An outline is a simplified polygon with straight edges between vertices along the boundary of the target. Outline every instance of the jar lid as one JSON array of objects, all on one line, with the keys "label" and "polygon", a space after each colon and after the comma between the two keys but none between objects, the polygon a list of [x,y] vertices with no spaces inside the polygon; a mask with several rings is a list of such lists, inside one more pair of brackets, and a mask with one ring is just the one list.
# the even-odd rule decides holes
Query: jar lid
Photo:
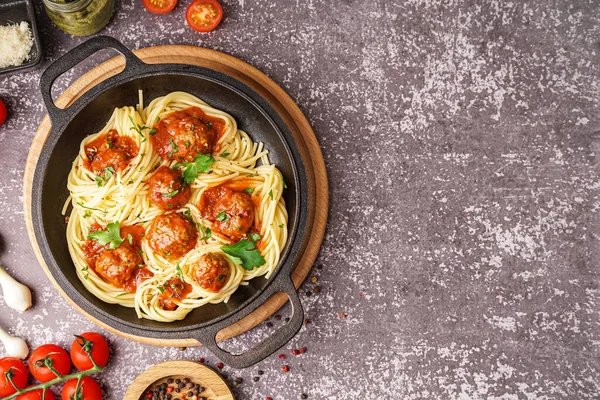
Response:
[{"label": "jar lid", "polygon": [[60,12],[76,12],[81,10],[87,7],[93,0],[43,0],[44,5],[48,8],[53,11]]}]

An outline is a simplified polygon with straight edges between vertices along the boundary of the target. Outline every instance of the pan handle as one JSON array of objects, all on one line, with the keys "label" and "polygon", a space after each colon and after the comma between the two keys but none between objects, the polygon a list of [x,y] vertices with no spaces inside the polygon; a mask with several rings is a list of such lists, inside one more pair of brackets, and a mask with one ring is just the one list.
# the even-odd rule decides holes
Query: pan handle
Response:
[{"label": "pan handle", "polygon": [[97,36],[82,43],[65,54],[52,63],[43,73],[40,80],[40,90],[49,115],[52,122],[57,122],[62,118],[70,115],[69,107],[62,109],[58,108],[53,101],[51,91],[54,81],[60,76],[84,60],[100,50],[111,48],[117,51],[124,57],[126,62],[125,69],[116,75],[109,78],[98,85],[107,85],[127,75],[131,72],[145,64],[117,39],[107,36]]},{"label": "pan handle", "polygon": [[[273,282],[268,289],[255,301],[242,310],[231,317],[204,328],[195,335],[198,340],[214,354],[229,366],[240,369],[249,367],[261,361],[281,348],[294,337],[303,325],[304,317],[303,309],[296,289],[290,277],[286,277],[285,280]],[[258,308],[276,292],[284,292],[288,297],[292,305],[292,315],[288,323],[275,332],[274,334],[244,353],[236,355],[224,350],[218,346],[216,339],[216,335],[223,329],[238,321]]]}]

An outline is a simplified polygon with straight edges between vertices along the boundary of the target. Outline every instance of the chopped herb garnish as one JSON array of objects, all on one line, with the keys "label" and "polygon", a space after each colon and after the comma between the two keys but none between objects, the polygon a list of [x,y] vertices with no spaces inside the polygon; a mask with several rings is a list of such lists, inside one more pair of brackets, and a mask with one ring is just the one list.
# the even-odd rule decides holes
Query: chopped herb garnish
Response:
[{"label": "chopped herb garnish", "polygon": [[140,125],[135,123],[132,116],[128,116],[130,120],[133,125],[130,129],[132,129],[136,131],[143,139],[142,142],[146,141],[146,138],[144,134],[143,135],[143,130],[147,129],[151,129],[149,127],[145,126],[140,126]]},{"label": "chopped herb garnish", "polygon": [[157,130],[153,128],[149,133],[151,136],[155,135],[157,131]]},{"label": "chopped herb garnish", "polygon": [[96,208],[88,207],[82,204],[84,203],[80,202],[77,202],[76,204],[85,209],[91,210],[94,211],[99,211],[105,213],[105,215],[109,211]]},{"label": "chopped herb garnish", "polygon": [[287,189],[288,187],[285,181],[283,181],[283,185],[284,189]]},{"label": "chopped herb garnish", "polygon": [[226,157],[231,154],[225,151],[223,151],[220,155],[220,157]]},{"label": "chopped herb garnish", "polygon": [[261,235],[257,233],[251,232],[248,235],[249,238],[251,242],[255,243],[259,240],[261,239]]},{"label": "chopped herb garnish", "polygon": [[271,189],[268,194],[271,199],[272,201],[273,199],[273,193],[272,189]]},{"label": "chopped herb garnish", "polygon": [[169,193],[164,193],[160,195],[163,197],[173,197],[177,195],[178,193],[179,195],[179,190],[174,190],[176,191],[173,191]]},{"label": "chopped herb garnish", "polygon": [[174,166],[177,168],[183,167],[185,168],[182,173],[181,176],[184,180],[186,184],[192,184],[198,176],[200,172],[208,172],[210,167],[215,161],[213,157],[209,155],[199,153],[195,158],[194,162],[188,162],[178,163]]},{"label": "chopped herb garnish", "polygon": [[124,292],[116,296],[116,298],[122,297],[123,296],[128,294],[130,293]]},{"label": "chopped herb garnish", "polygon": [[229,218],[226,213],[225,211],[221,211],[221,212],[217,214],[216,219],[217,221],[221,222],[225,222],[229,220]]},{"label": "chopped herb garnish", "polygon": [[157,124],[161,119],[160,116],[157,116],[156,121]]},{"label": "chopped herb garnish", "polygon": [[213,128],[213,124],[211,122],[207,122],[207,124],[206,124],[208,128],[212,129]]},{"label": "chopped herb garnish", "polygon": [[279,225],[279,228],[284,228],[285,226],[285,224],[281,223],[283,224]]},{"label": "chopped herb garnish", "polygon": [[104,181],[102,177],[99,176],[95,176],[95,181],[97,182],[97,186],[99,187],[103,187],[102,186],[103,181]]},{"label": "chopped herb garnish", "polygon": [[199,240],[206,240],[212,237],[212,232],[210,228],[209,227],[205,228],[201,225],[199,227],[201,231],[204,236]]},{"label": "chopped herb garnish", "polygon": [[174,139],[170,138],[170,144],[174,151],[175,149],[175,151],[178,150],[178,146],[177,145],[173,140]]},{"label": "chopped herb garnish", "polygon": [[115,172],[115,169],[111,166],[109,166],[104,169],[104,180],[106,180],[110,179]]},{"label": "chopped herb garnish", "polygon": [[117,248],[121,245],[124,240],[120,235],[120,226],[118,221],[116,221],[107,225],[106,230],[100,230],[93,232],[88,235],[88,238],[98,241],[99,244],[103,246],[109,244],[108,249],[112,250]]},{"label": "chopped herb garnish", "polygon": [[134,181],[132,180],[131,179],[128,183],[128,185],[130,185],[134,184]]},{"label": "chopped herb garnish", "polygon": [[247,188],[243,190],[245,191],[244,192],[250,195],[254,192],[255,189],[253,188]]},{"label": "chopped herb garnish", "polygon": [[236,264],[241,265],[245,270],[250,270],[263,265],[267,262],[261,254],[259,250],[255,249],[255,244],[245,239],[243,239],[234,245],[230,246],[227,245],[221,246],[222,251],[227,255],[230,260]]},{"label": "chopped herb garnish", "polygon": [[182,271],[179,265],[179,263],[176,267],[177,272],[180,280],[183,281],[184,281],[184,276]]},{"label": "chopped herb garnish", "polygon": [[83,216],[83,218],[87,218],[91,216],[91,212],[88,210],[86,210]]},{"label": "chopped herb garnish", "polygon": [[159,285],[158,287],[157,285],[157,289],[162,293],[160,294],[164,293],[165,289],[164,286]]},{"label": "chopped herb garnish", "polygon": [[186,147],[190,147],[191,144],[190,141],[185,141],[185,143]]},{"label": "chopped herb garnish", "polygon": [[133,245],[133,238],[131,234],[129,232],[127,235],[127,238],[129,245]]}]

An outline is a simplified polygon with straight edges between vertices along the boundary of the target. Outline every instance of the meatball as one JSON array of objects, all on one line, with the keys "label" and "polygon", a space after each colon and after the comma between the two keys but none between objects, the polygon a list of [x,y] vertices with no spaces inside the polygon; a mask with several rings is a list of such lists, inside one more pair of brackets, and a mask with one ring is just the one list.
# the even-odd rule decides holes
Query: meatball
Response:
[{"label": "meatball", "polygon": [[185,298],[190,293],[192,289],[191,285],[183,281],[179,278],[172,278],[165,283],[163,287],[163,293],[158,297],[159,306],[165,310],[171,311],[176,309],[178,303]]},{"label": "meatball", "polygon": [[151,249],[156,253],[170,259],[177,259],[186,255],[189,251],[195,247],[197,240],[198,232],[193,222],[189,219],[177,213],[173,213],[160,216],[154,219],[148,231],[146,238]]},{"label": "meatball", "polygon": [[143,260],[137,249],[125,243],[113,250],[105,250],[98,258],[95,264],[95,270],[100,276],[117,287],[122,288],[135,276],[140,266],[143,266]]},{"label": "meatball", "polygon": [[218,138],[217,127],[211,122],[207,118],[200,108],[195,107],[191,107],[180,111],[172,112],[162,119],[155,125],[156,133],[151,136],[152,144],[154,148],[163,159],[183,161],[193,161],[198,154],[211,154]]},{"label": "meatball", "polygon": [[194,267],[193,272],[193,277],[197,284],[204,289],[213,293],[217,293],[224,287],[228,280],[231,271],[228,262],[222,254],[208,253],[202,256]]},{"label": "meatball", "polygon": [[240,239],[245,235],[252,225],[254,221],[254,210],[252,200],[250,196],[243,192],[234,191],[226,187],[218,186],[205,190],[200,199],[200,210],[203,217],[213,223],[213,230],[219,232],[235,241]]},{"label": "meatball", "polygon": [[162,166],[146,181],[150,190],[150,201],[163,210],[168,210],[177,209],[186,204],[189,200],[191,196],[191,190],[189,186],[183,184],[183,180],[180,178],[179,173],[166,166]]},{"label": "meatball", "polygon": [[134,140],[126,136],[120,136],[116,130],[111,130],[106,134],[99,137],[85,146],[85,151],[87,158],[86,167],[97,175],[105,176],[106,168],[111,167],[116,171],[120,171],[124,169],[128,166],[130,160],[138,154],[139,150]]}]

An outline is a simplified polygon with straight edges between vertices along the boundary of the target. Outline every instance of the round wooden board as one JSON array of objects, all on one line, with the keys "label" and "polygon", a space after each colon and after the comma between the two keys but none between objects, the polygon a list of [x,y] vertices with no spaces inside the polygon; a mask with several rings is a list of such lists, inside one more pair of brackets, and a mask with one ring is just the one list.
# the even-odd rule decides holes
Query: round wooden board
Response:
[{"label": "round wooden board", "polygon": [[[324,161],[319,145],[310,125],[294,101],[273,81],[264,74],[248,64],[234,57],[213,50],[190,46],[173,45],[138,49],[134,53],[145,62],[150,64],[167,63],[192,64],[217,70],[240,80],[265,97],[282,117],[290,128],[306,163],[309,188],[309,214],[306,229],[310,236],[295,267],[292,278],[297,289],[308,274],[320,248],[325,230],[328,210],[328,184]],[[110,331],[133,340],[153,345],[183,347],[196,346],[200,344],[196,339],[160,339],[137,336],[121,332],[99,321],[85,312],[67,296],[52,277],[43,259],[35,236],[31,214],[31,197],[34,172],[43,145],[50,131],[51,126],[49,118],[45,116],[34,137],[26,164],[24,176],[24,194],[23,198],[26,226],[33,249],[42,268],[57,290],[81,313],[97,324]],[[124,61],[122,57],[116,57],[99,65],[75,81],[56,101],[58,107],[66,107],[82,94],[100,82],[122,70]],[[222,330],[217,336],[217,340],[221,341],[238,335],[251,329],[275,313],[288,299],[284,293],[277,293],[251,314],[234,324]]]},{"label": "round wooden board", "polygon": [[210,400],[234,400],[234,397],[225,380],[215,371],[201,364],[195,362],[182,360],[164,362],[153,366],[147,369],[138,376],[129,387],[124,397],[124,400],[140,400],[143,394],[148,390],[150,386],[159,385],[166,381],[168,378],[179,379],[189,378],[194,383],[198,384],[205,389],[200,395]]}]

